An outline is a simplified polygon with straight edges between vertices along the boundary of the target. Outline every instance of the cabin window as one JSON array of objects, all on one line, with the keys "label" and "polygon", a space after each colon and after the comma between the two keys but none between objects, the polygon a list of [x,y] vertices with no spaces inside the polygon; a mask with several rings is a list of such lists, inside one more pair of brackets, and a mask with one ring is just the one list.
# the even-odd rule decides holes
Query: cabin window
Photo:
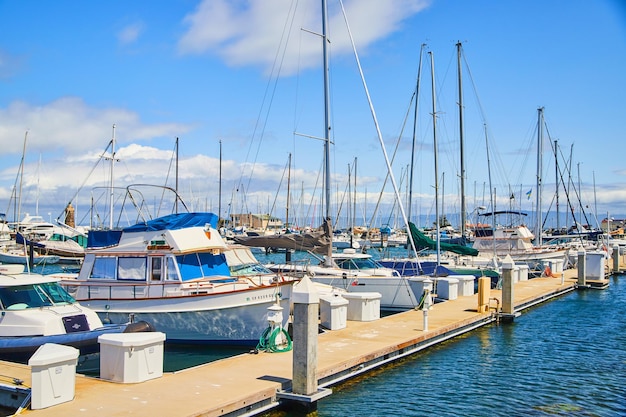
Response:
[{"label": "cabin window", "polygon": [[183,281],[210,276],[230,276],[230,271],[226,262],[225,254],[214,255],[210,253],[193,253],[191,254],[181,255],[176,257],[177,262],[181,276]]},{"label": "cabin window", "polygon": [[96,257],[94,260],[93,267],[91,273],[90,278],[97,279],[115,279],[116,261],[116,257]]},{"label": "cabin window", "polygon": [[151,269],[151,280],[154,281],[160,281],[162,278],[162,270],[163,258],[161,257],[152,257],[151,259],[150,257]]},{"label": "cabin window", "polygon": [[145,257],[118,257],[118,271],[117,280],[145,280],[146,278],[147,261]]},{"label": "cabin window", "polygon": [[166,267],[167,265],[166,272],[167,272],[166,276],[166,280],[171,281],[180,281],[178,271],[176,264],[175,259],[171,257],[167,257],[166,260]]}]

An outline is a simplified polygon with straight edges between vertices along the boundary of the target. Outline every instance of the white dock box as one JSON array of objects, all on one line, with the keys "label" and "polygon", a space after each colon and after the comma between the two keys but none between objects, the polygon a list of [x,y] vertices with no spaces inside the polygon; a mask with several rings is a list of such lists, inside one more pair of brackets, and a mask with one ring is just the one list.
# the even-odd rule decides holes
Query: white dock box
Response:
[{"label": "white dock box", "polygon": [[519,270],[519,281],[528,281],[529,271],[529,266],[526,264],[520,264],[519,266],[518,264]]},{"label": "white dock box", "polygon": [[75,381],[76,369],[79,353],[78,349],[69,346],[47,343],[40,346],[27,363],[31,368],[31,409],[41,409],[73,400],[75,393]]},{"label": "white dock box", "polygon": [[165,334],[161,332],[140,332],[136,333],[129,333],[107,334],[99,336],[98,341],[100,345],[100,378],[115,382],[128,383],[135,383],[161,377],[163,373],[163,343],[165,339]]},{"label": "white dock box", "polygon": [[520,280],[520,268],[518,265],[514,265],[511,272],[512,276],[513,283],[518,283]]},{"label": "white dock box", "polygon": [[559,274],[563,273],[564,269],[563,264],[564,266],[564,259],[552,259],[550,263],[551,265],[551,269],[553,274]]},{"label": "white dock box", "polygon": [[437,287],[436,292],[438,298],[449,300],[453,300],[457,299],[458,293],[458,285],[459,281],[455,278],[449,277],[442,278],[436,278],[437,282]]},{"label": "white dock box", "polygon": [[347,320],[358,321],[372,321],[380,318],[380,304],[381,294],[376,292],[353,292],[341,295],[348,300],[347,316]]},{"label": "white dock box", "polygon": [[458,287],[457,291],[459,296],[469,296],[474,295],[475,277],[472,275],[453,275],[458,281]]},{"label": "white dock box", "polygon": [[587,252],[585,260],[586,279],[591,280],[605,280],[605,265],[606,263],[605,252],[601,251],[595,251],[593,252]]},{"label": "white dock box", "polygon": [[347,313],[349,301],[339,294],[331,294],[327,295],[323,295],[319,297],[320,303],[320,321],[321,325],[330,330],[338,330],[346,327]]}]

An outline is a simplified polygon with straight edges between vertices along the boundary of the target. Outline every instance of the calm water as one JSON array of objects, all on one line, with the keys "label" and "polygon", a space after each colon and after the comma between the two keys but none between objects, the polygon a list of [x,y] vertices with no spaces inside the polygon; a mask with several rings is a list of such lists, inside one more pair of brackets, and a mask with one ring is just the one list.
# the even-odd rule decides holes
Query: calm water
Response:
[{"label": "calm water", "polygon": [[421,416],[626,416],[626,276],[611,277],[610,289],[602,291],[592,290],[574,292],[526,311],[512,323],[485,327],[427,350],[392,366],[334,388],[333,394],[318,403],[318,416],[375,416],[386,415]]}]

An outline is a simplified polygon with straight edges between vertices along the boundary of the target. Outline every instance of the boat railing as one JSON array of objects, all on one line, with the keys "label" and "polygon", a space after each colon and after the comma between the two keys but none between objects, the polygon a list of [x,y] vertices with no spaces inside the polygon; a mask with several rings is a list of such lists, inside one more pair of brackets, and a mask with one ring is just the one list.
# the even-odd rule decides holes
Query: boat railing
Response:
[{"label": "boat railing", "polygon": [[284,264],[276,265],[276,268],[272,268],[273,271],[275,271],[282,276],[286,276],[298,278],[302,278],[308,271],[311,263],[311,259],[306,258],[304,259],[293,260],[289,262]]},{"label": "boat railing", "polygon": [[290,281],[277,274],[257,274],[257,275],[233,277],[226,276],[214,277],[206,277],[182,282],[176,281],[152,282],[148,284],[144,282],[139,283],[127,282],[97,282],[93,281],[81,282],[74,280],[62,281],[61,285],[78,301],[95,299],[143,299],[162,298],[209,294],[243,290],[253,287],[260,287]]}]

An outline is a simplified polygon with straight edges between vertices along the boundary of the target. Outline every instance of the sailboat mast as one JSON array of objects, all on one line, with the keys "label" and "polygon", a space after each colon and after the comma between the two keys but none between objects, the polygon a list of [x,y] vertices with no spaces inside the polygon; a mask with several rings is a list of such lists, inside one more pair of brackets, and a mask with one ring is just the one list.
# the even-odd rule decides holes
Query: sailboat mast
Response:
[{"label": "sailboat mast", "polygon": [[464,135],[463,112],[462,76],[461,59],[462,45],[460,41],[456,44],[457,48],[458,83],[458,95],[459,115],[460,161],[460,178],[461,210],[461,235],[464,239],[466,236],[466,219],[467,215],[466,212],[465,189],[465,175],[466,177],[465,169],[464,146]]},{"label": "sailboat mast", "polygon": [[178,213],[178,188],[179,184],[178,183],[179,173],[178,168],[179,170],[178,160],[179,162],[179,138],[177,137],[175,142],[176,148],[176,153],[175,158],[176,156],[175,175],[175,188],[176,192],[175,199],[175,213]]},{"label": "sailboat mast", "polygon": [[332,256],[332,236],[331,221],[330,198],[331,193],[330,170],[330,103],[329,73],[327,28],[328,24],[327,11],[327,4],[326,0],[322,0],[322,31],[323,53],[323,71],[324,93],[324,116],[325,120],[324,131],[324,139],[325,137],[324,148],[325,178],[325,221],[329,223],[328,226],[330,230],[328,230],[330,243],[328,247],[327,256],[328,254],[327,262],[331,262]]},{"label": "sailboat mast", "polygon": [[486,148],[487,160],[488,175],[490,195],[491,215],[492,225],[491,223],[492,231],[492,236],[493,250],[494,258],[497,257],[496,253],[495,232],[496,228],[495,215],[495,198],[493,190],[492,181],[491,171],[490,164],[491,166],[488,136],[487,127],[484,123],[484,128]]},{"label": "sailboat mast", "polygon": [[218,195],[218,229],[220,225],[220,223],[219,225],[221,218],[221,207],[222,185],[222,142],[220,139],[219,144],[219,174]]},{"label": "sailboat mast", "polygon": [[411,159],[409,180],[408,189],[408,218],[410,222],[412,218],[412,198],[413,186],[414,164],[415,151],[417,128],[417,122],[419,102],[419,92],[421,77],[421,73],[423,52],[426,44],[422,44],[420,48],[419,63],[418,70],[415,93],[415,103],[414,114],[413,133],[412,140]]},{"label": "sailboat mast", "polygon": [[542,244],[542,211],[541,207],[542,181],[542,159],[543,137],[543,112],[544,108],[541,106],[538,110],[538,133],[537,156],[537,171],[536,186],[537,190],[536,201],[536,224],[535,231],[536,241],[539,246]]},{"label": "sailboat mast", "polygon": [[25,158],[26,145],[27,141],[28,129],[25,133],[22,156],[20,164],[20,169],[19,176],[20,180],[19,185],[19,192],[18,197],[16,200],[17,206],[17,210],[14,211],[17,213],[16,224],[21,221],[21,203],[22,193],[23,177]]},{"label": "sailboat mast", "polygon": [[438,173],[438,153],[436,129],[436,91],[434,72],[434,56],[431,50],[429,54],[431,58],[431,70],[432,92],[432,106],[433,128],[433,146],[434,158],[435,180],[435,208],[436,230],[436,241],[437,245],[436,248],[437,266],[440,266],[440,230],[439,207]]},{"label": "sailboat mast", "polygon": [[288,162],[288,170],[287,191],[286,212],[285,228],[286,226],[287,232],[289,229],[289,217],[290,195],[290,183],[291,161],[292,155],[293,154],[289,153]]},{"label": "sailboat mast", "polygon": [[357,157],[355,157],[354,160],[354,178],[353,199],[353,204],[352,225],[352,234],[354,237],[354,228],[356,224],[356,220],[357,190]]},{"label": "sailboat mast", "polygon": [[110,182],[110,197],[109,218],[109,229],[113,229],[113,218],[114,196],[114,173],[115,151],[115,124],[113,124],[112,129],[112,139],[111,143],[112,143],[111,153]]},{"label": "sailboat mast", "polygon": [[556,183],[555,191],[555,195],[556,217],[556,229],[560,231],[560,218],[559,220],[560,215],[559,208],[560,210],[559,203],[559,186],[560,182],[559,177],[558,149],[558,140],[555,140],[554,143],[555,168],[555,185]]}]

